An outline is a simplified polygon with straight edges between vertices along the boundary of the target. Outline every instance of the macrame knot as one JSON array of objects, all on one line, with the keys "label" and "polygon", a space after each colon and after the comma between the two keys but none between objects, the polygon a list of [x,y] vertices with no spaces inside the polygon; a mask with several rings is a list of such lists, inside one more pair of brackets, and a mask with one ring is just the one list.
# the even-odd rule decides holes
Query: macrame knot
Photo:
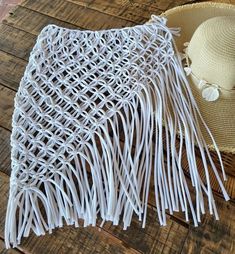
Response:
[{"label": "macrame knot", "polygon": [[[115,225],[122,224],[125,230],[131,225],[133,216],[137,216],[145,228],[151,179],[153,183],[157,217],[160,225],[167,225],[167,213],[183,210],[186,220],[192,219],[196,227],[201,220],[201,216],[204,212],[204,197],[208,199],[209,212],[218,217],[210,181],[209,169],[213,171],[226,199],[229,199],[213,160],[200,130],[199,122],[202,118],[192,94],[181,64],[177,55],[173,36],[179,32],[166,26],[167,18],[151,15],[151,21],[146,24],[123,28],[97,31],[86,31],[67,29],[50,24],[42,30],[30,55],[29,61],[15,98],[15,108],[12,120],[11,150],[12,170],[5,228],[5,242],[7,248],[20,244],[22,237],[27,237],[32,230],[36,235],[43,235],[64,224],[80,226],[80,220],[85,227],[89,225],[96,226],[98,216],[102,220],[101,227],[106,221],[110,221]],[[182,156],[188,161],[191,183],[187,181],[183,171]],[[205,172],[199,174],[197,166],[197,158],[200,154]],[[215,142],[206,124],[202,121],[215,146]],[[224,177],[225,173],[219,151],[218,156]],[[195,192],[195,203],[191,196],[191,191]],[[196,151],[195,144],[199,147]]]},{"label": "macrame knot", "polygon": [[162,17],[155,15],[151,15],[151,20],[154,22],[159,23],[163,25],[166,25],[167,21],[167,18],[166,17]]}]

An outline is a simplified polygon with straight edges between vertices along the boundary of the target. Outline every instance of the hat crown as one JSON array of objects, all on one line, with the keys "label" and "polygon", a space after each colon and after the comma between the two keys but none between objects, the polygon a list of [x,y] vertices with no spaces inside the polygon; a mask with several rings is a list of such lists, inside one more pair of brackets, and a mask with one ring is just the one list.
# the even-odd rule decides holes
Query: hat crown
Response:
[{"label": "hat crown", "polygon": [[225,89],[229,90],[235,88],[235,16],[222,16],[220,17],[215,17],[207,20],[200,24],[194,33],[192,37],[188,46],[188,55],[191,61],[191,68],[194,74],[198,77],[207,81],[207,82],[216,84]]}]

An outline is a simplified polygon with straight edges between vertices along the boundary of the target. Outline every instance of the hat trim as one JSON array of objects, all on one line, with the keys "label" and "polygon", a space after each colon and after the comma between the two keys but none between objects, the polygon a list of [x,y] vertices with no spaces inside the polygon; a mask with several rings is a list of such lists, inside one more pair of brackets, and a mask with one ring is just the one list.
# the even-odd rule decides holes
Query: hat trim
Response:
[{"label": "hat trim", "polygon": [[[229,147],[219,146],[218,144],[218,150],[219,148],[220,152],[231,153],[231,154],[235,154],[235,148],[233,147]],[[216,151],[213,145],[211,145],[207,144],[208,149],[212,151]]]},{"label": "hat trim", "polygon": [[213,7],[225,8],[230,9],[235,9],[235,5],[232,4],[222,3],[209,2],[207,1],[208,2],[198,3],[187,4],[175,7],[164,12],[159,16],[162,16],[169,15],[176,12],[177,11],[183,10],[187,10],[195,8]]}]

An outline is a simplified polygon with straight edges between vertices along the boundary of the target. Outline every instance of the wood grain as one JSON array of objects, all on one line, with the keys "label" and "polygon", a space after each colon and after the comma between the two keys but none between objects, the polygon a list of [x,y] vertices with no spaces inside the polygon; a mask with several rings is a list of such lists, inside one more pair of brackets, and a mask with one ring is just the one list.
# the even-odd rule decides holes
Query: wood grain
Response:
[{"label": "wood grain", "polygon": [[21,5],[27,8],[58,19],[65,22],[72,24],[85,29],[96,30],[112,28],[118,28],[133,25],[133,22],[123,20],[117,17],[111,16],[104,13],[98,12],[94,10],[83,7],[73,3],[60,0],[55,0],[51,1],[45,0],[36,0],[38,1],[30,0],[25,0]]},{"label": "wood grain", "polygon": [[26,32],[12,27],[4,24],[0,24],[0,50],[1,50],[11,55],[13,55],[24,60],[28,60],[29,54],[34,45],[36,40],[36,36]]},{"label": "wood grain", "polygon": [[3,23],[9,26],[11,26],[15,28],[19,28],[21,30],[25,31],[34,35],[38,35],[41,30],[47,25],[49,24],[53,24],[67,28],[71,28],[72,29],[77,28],[78,30],[78,27],[74,25],[67,22],[64,22],[58,19],[45,15],[33,10],[20,6],[19,6],[13,10],[10,15],[3,20]]},{"label": "wood grain", "polygon": [[151,14],[158,15],[164,11],[172,7],[180,5],[187,3],[193,2],[194,1],[184,0],[176,1],[170,0],[150,1],[152,0],[147,1],[135,0],[136,1],[128,0],[124,0],[106,1],[100,0],[96,1],[86,0],[66,0],[69,2],[95,10],[114,16],[137,23],[143,23],[150,19]]},{"label": "wood grain", "polygon": [[11,120],[13,111],[14,103],[15,91],[12,90],[0,84],[0,126],[5,128],[7,129],[11,129]]},{"label": "wood grain", "polygon": [[11,170],[10,150],[11,149],[10,144],[10,138],[11,132],[5,129],[0,127],[0,171],[4,173],[9,176],[10,176]]},{"label": "wood grain", "polygon": [[[5,52],[1,51],[0,52],[0,60],[1,58],[0,65],[0,84],[1,84],[11,89],[16,91],[19,85],[19,83],[23,75],[27,62],[28,61],[23,60]],[[2,48],[5,49],[5,47]]]},{"label": "wood grain", "polygon": [[3,239],[0,239],[0,254],[22,254],[22,252],[16,249],[12,249],[8,250],[5,249],[5,244]]},{"label": "wood grain", "polygon": [[197,228],[191,228],[187,239],[184,246],[182,253],[189,254],[200,254],[198,253],[207,254],[230,254],[235,253],[235,204],[231,202],[225,203],[220,198],[216,198],[217,205],[220,216],[220,220],[216,221],[212,216],[206,215],[202,224]]},{"label": "wood grain", "polygon": [[147,219],[146,228],[141,228],[140,224],[137,218],[133,220],[131,226],[127,229],[129,230],[121,231],[119,226],[113,226],[107,224],[103,227],[108,230],[112,230],[112,234],[119,238],[123,238],[127,240],[129,246],[136,248],[143,253],[179,253],[183,246],[185,241],[188,234],[188,224],[181,224],[176,221],[167,214],[167,226],[161,227],[159,225],[157,217],[157,211],[152,207],[148,207],[148,212]]},{"label": "wood grain", "polygon": [[144,3],[140,1],[117,0],[113,1],[105,1],[101,0],[95,1],[84,0],[86,1],[76,0],[68,0],[68,2],[74,3],[80,6],[83,6],[89,9],[96,10],[100,12],[108,14],[112,16],[118,17],[135,23],[143,23],[147,21],[149,19],[151,14],[159,15],[162,11],[156,6],[150,3]]}]

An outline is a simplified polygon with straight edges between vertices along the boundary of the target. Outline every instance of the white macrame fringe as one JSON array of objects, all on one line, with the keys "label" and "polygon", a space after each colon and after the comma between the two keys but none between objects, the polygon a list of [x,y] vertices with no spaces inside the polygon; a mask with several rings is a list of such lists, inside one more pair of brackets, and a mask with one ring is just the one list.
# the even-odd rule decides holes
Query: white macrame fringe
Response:
[{"label": "white macrame fringe", "polygon": [[[95,226],[99,215],[102,220],[102,225],[107,221],[112,221],[115,226],[123,222],[123,230],[130,226],[133,215],[136,213],[144,228],[146,224],[148,199],[150,188],[151,173],[153,173],[157,214],[160,225],[167,225],[166,213],[173,214],[174,211],[183,211],[187,222],[191,216],[195,227],[201,220],[201,215],[205,213],[205,196],[207,200],[210,214],[214,214],[217,220],[218,216],[210,182],[209,171],[211,167],[217,179],[226,200],[229,198],[203,137],[199,127],[199,120],[203,121],[195,101],[193,97],[178,56],[174,54],[170,61],[159,71],[157,69],[155,79],[149,78],[148,84],[141,84],[141,92],[137,92],[128,100],[124,101],[122,111],[113,105],[116,110],[115,114],[107,117],[107,121],[103,124],[98,124],[96,129],[90,133],[90,142],[85,141],[76,148],[73,161],[64,161],[63,171],[56,172],[48,179],[39,182],[37,186],[20,188],[12,179],[6,218],[5,235],[6,248],[14,247],[20,244],[22,237],[27,237],[31,230],[37,235],[44,235],[47,231],[51,233],[54,228],[63,226],[64,222],[69,225],[79,226],[78,219],[84,219],[84,227],[90,225]],[[185,146],[191,182],[197,198],[192,201],[189,184],[182,168],[183,145]],[[197,168],[195,144],[197,144],[204,168],[206,181],[202,180]],[[154,16],[153,21],[157,22],[173,42],[172,35],[178,32],[173,29],[168,29],[164,22],[159,22],[159,18]],[[203,122],[214,143],[220,161],[224,179],[226,179],[220,153],[210,132],[205,123]],[[165,135],[165,147],[162,141]],[[177,136],[180,144],[176,145]],[[89,167],[90,173],[86,172]],[[173,49],[177,52],[175,45]]]}]

